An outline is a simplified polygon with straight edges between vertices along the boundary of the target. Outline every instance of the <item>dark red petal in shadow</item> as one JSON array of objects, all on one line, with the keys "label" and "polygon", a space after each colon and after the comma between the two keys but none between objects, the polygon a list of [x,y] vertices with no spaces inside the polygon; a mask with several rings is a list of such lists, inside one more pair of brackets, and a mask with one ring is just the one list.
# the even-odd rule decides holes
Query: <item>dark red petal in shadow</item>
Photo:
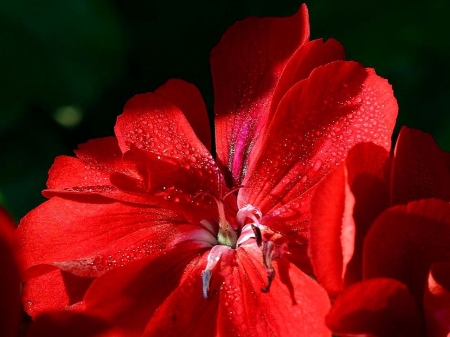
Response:
[{"label": "dark red petal in shadow", "polygon": [[430,134],[425,133],[419,130],[403,127],[400,132],[397,142],[394,155],[391,185],[391,192],[392,204],[405,204],[414,200],[429,198],[438,198],[450,201],[450,175],[449,154],[441,150]]},{"label": "dark red petal in shadow", "polygon": [[[86,312],[91,315],[102,318],[107,321],[115,328],[123,331],[123,336],[142,336],[144,329],[159,331],[166,329],[170,331],[178,331],[179,335],[188,335],[188,328],[195,328],[194,320],[196,303],[211,303],[202,297],[201,274],[206,258],[203,254],[205,246],[192,242],[185,242],[148,259],[139,261],[124,267],[113,270],[97,279],[87,293],[85,298]],[[187,299],[191,292],[195,297]],[[159,334],[152,335],[168,336],[164,333]],[[205,310],[206,315],[211,313]]]},{"label": "dark red petal in shadow", "polygon": [[82,337],[110,337],[117,336],[109,328],[109,326],[106,322],[94,317],[88,316],[82,313],[66,312],[62,311],[60,312],[51,312],[40,316],[34,321],[31,324],[27,331],[26,337]]},{"label": "dark red petal in shadow", "polygon": [[356,145],[350,150],[346,161],[346,165],[348,174],[348,183],[355,199],[355,203],[353,211],[353,218],[355,222],[355,232],[353,257],[348,264],[345,279],[345,286],[361,280],[362,276],[362,265],[363,243],[368,230],[377,217],[389,206],[389,182],[390,166],[391,162],[388,151],[383,147],[370,143],[361,143]]},{"label": "dark red petal in shadow", "polygon": [[155,90],[155,93],[168,99],[174,104],[183,112],[197,136],[209,151],[211,152],[211,137],[210,126],[206,106],[201,94],[195,85],[179,79],[171,79]]},{"label": "dark red petal in shadow", "polygon": [[310,233],[309,252],[314,270],[314,274],[317,278],[318,282],[327,290],[331,297],[335,296],[342,290],[344,285],[343,281],[348,263],[353,254],[354,248],[355,223],[352,214],[355,201],[353,194],[350,191],[347,180],[347,174],[345,165],[341,165],[330,173],[317,187],[311,203],[311,210]]},{"label": "dark red petal in shadow", "polygon": [[[216,331],[219,296],[213,292],[207,300],[202,296],[202,272],[206,266],[207,257],[208,251],[201,255],[197,254],[198,257],[194,259],[184,271],[183,276],[178,284],[160,305],[153,316],[149,319],[148,324],[145,330],[144,336],[148,337],[157,336],[215,336]],[[221,285],[218,278],[213,275],[210,286],[211,289],[218,289]],[[167,282],[164,275],[160,282],[163,283]]]},{"label": "dark red petal in shadow", "polygon": [[414,299],[409,292],[406,286],[393,279],[383,278],[377,278],[354,284],[344,291],[336,300],[326,318],[326,323],[331,330],[336,334],[340,336],[367,336],[400,337],[420,337],[424,336],[424,324]]},{"label": "dark red petal in shadow", "polygon": [[367,235],[364,243],[363,262],[363,278],[386,277],[396,279],[405,284],[421,306],[429,269],[434,262],[450,262],[450,203],[437,199],[426,199],[412,202],[405,206],[396,206],[389,209],[380,215],[372,226]]},{"label": "dark red petal in shadow", "polygon": [[245,173],[248,158],[253,142],[260,132],[267,119],[274,91],[286,63],[294,52],[309,39],[309,21],[306,5],[302,5],[297,13],[291,17],[279,18],[248,18],[237,23],[229,28],[211,54],[211,62],[215,99],[215,106],[216,142],[218,161],[231,175],[229,185],[233,185],[233,180],[239,186]]},{"label": "dark red petal in shadow", "polygon": [[15,224],[13,220],[7,212],[0,205],[0,336],[11,337],[16,336],[18,330],[20,314],[20,289],[19,268],[18,263],[19,257],[15,248],[13,233]]},{"label": "dark red petal in shadow", "polygon": [[389,199],[388,181],[389,169],[389,154],[384,148],[371,143],[361,143],[356,145],[350,150],[344,165],[337,168],[318,184],[311,206],[310,253],[317,279],[328,291],[332,296],[336,295],[344,286],[361,280],[362,266],[362,250],[364,238],[370,226],[378,215],[388,207]]},{"label": "dark red petal in shadow", "polygon": [[424,311],[427,322],[428,336],[441,337],[447,337],[450,332],[450,263],[446,262],[438,263],[432,265],[429,273],[427,283],[424,294]]},{"label": "dark red petal in shadow", "polygon": [[22,292],[22,299],[24,308],[28,315],[35,317],[43,313],[61,310],[78,310],[82,304],[82,301],[86,291],[93,281],[93,278],[78,277],[69,273],[54,269],[43,274],[30,279],[24,284]]}]

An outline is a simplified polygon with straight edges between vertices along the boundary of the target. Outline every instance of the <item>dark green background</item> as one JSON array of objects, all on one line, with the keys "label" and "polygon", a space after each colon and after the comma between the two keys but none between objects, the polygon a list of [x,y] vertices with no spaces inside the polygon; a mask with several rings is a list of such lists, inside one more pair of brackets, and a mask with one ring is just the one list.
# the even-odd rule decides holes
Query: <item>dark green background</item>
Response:
[{"label": "dark green background", "polygon": [[[48,170],[57,154],[71,154],[76,145],[91,138],[112,135],[116,116],[120,114],[125,101],[134,94],[153,90],[169,78],[176,77],[193,82],[200,88],[211,112],[213,99],[209,65],[209,53],[227,27],[237,20],[250,16],[273,16],[292,15],[298,8],[301,1],[224,1],[124,1],[52,0],[44,1],[16,0],[7,2],[0,0],[0,118],[0,200],[12,213],[17,220],[43,200],[39,192],[44,188]],[[335,37],[345,45],[348,57],[374,68],[391,82],[400,105],[399,125],[418,127],[432,133],[444,149],[450,150],[450,121],[447,105],[450,89],[450,42],[447,22],[450,12],[450,4],[446,1],[411,2],[405,7],[403,1],[352,1],[315,0],[307,2],[310,12],[312,38]],[[75,107],[82,115],[82,120],[71,127],[64,127],[55,119],[56,113],[63,106]]]}]

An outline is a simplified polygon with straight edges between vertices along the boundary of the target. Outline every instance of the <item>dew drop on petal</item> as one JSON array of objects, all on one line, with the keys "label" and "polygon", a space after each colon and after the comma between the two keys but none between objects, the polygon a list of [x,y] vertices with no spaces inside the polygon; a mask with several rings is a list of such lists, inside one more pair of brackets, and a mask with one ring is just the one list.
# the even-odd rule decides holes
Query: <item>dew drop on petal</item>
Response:
[{"label": "dew drop on petal", "polygon": [[316,161],[313,166],[312,170],[313,172],[317,172],[321,167],[322,165],[322,161],[320,160],[316,160]]}]

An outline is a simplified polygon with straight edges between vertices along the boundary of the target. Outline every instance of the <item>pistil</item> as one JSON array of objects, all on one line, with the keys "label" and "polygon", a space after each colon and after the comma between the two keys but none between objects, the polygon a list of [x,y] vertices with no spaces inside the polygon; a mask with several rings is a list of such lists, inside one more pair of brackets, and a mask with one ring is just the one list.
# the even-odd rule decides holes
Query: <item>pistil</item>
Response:
[{"label": "pistil", "polygon": [[214,199],[216,203],[218,208],[219,218],[219,229],[217,237],[218,243],[221,245],[225,245],[232,248],[236,248],[237,236],[236,232],[229,223],[226,218],[225,213],[224,206],[223,202],[216,197],[211,194],[210,196]]}]

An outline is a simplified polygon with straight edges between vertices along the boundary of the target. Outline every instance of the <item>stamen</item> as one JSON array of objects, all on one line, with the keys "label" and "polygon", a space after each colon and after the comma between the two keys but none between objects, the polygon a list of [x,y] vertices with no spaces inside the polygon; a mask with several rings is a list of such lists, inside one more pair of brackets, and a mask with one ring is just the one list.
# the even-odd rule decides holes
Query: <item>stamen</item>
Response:
[{"label": "stamen", "polygon": [[262,243],[262,237],[260,228],[255,226],[254,224],[251,224],[251,227],[254,233],[257,245],[260,247]]},{"label": "stamen", "polygon": [[260,290],[263,292],[268,292],[270,288],[272,282],[275,276],[275,271],[272,264],[273,261],[280,258],[287,250],[287,244],[284,237],[280,234],[267,229],[263,234],[262,237],[263,242],[262,247],[263,262],[268,278],[268,282],[266,287]]},{"label": "stamen", "polygon": [[[251,238],[255,238],[258,246],[260,247],[262,243],[262,239],[261,230],[265,230],[268,228],[259,222],[259,220],[262,216],[261,210],[257,207],[248,204],[239,210],[236,216],[236,219],[239,225],[242,226],[242,231],[237,243],[238,246],[246,241]],[[253,222],[247,223],[249,218]]]},{"label": "stamen", "polygon": [[219,261],[224,249],[230,249],[229,247],[221,245],[217,245],[213,247],[212,248],[209,253],[207,259],[207,264],[205,268],[206,269],[202,271],[202,282],[203,296],[205,299],[209,299],[208,295],[211,277],[212,277],[212,271]]},{"label": "stamen", "polygon": [[262,226],[259,221],[259,220],[262,216],[262,212],[261,211],[258,207],[248,204],[239,210],[236,216],[236,219],[239,225],[244,226],[247,219],[248,218],[252,220],[255,226],[259,227]]},{"label": "stamen", "polygon": [[241,233],[237,242],[237,245],[238,247],[245,242],[250,239],[255,237],[254,230],[253,232],[252,225],[254,224],[247,224],[242,228]]},{"label": "stamen", "polygon": [[223,202],[216,197],[212,194],[207,194],[212,197],[216,203],[218,208],[219,218],[219,230],[217,239],[219,244],[228,246],[234,248],[236,247],[237,235],[235,231],[231,226],[227,220],[225,214],[224,206]]},{"label": "stamen", "polygon": [[272,262],[274,250],[274,245],[272,241],[266,241],[262,244],[262,248],[263,262],[268,278],[268,282],[266,286],[266,287],[261,289],[262,292],[268,292],[270,288],[272,282],[275,276],[275,271],[273,267]]},{"label": "stamen", "polygon": [[205,269],[202,273],[202,281],[203,293],[203,297],[206,299],[208,299],[209,286],[212,274],[211,270],[207,270]]}]

